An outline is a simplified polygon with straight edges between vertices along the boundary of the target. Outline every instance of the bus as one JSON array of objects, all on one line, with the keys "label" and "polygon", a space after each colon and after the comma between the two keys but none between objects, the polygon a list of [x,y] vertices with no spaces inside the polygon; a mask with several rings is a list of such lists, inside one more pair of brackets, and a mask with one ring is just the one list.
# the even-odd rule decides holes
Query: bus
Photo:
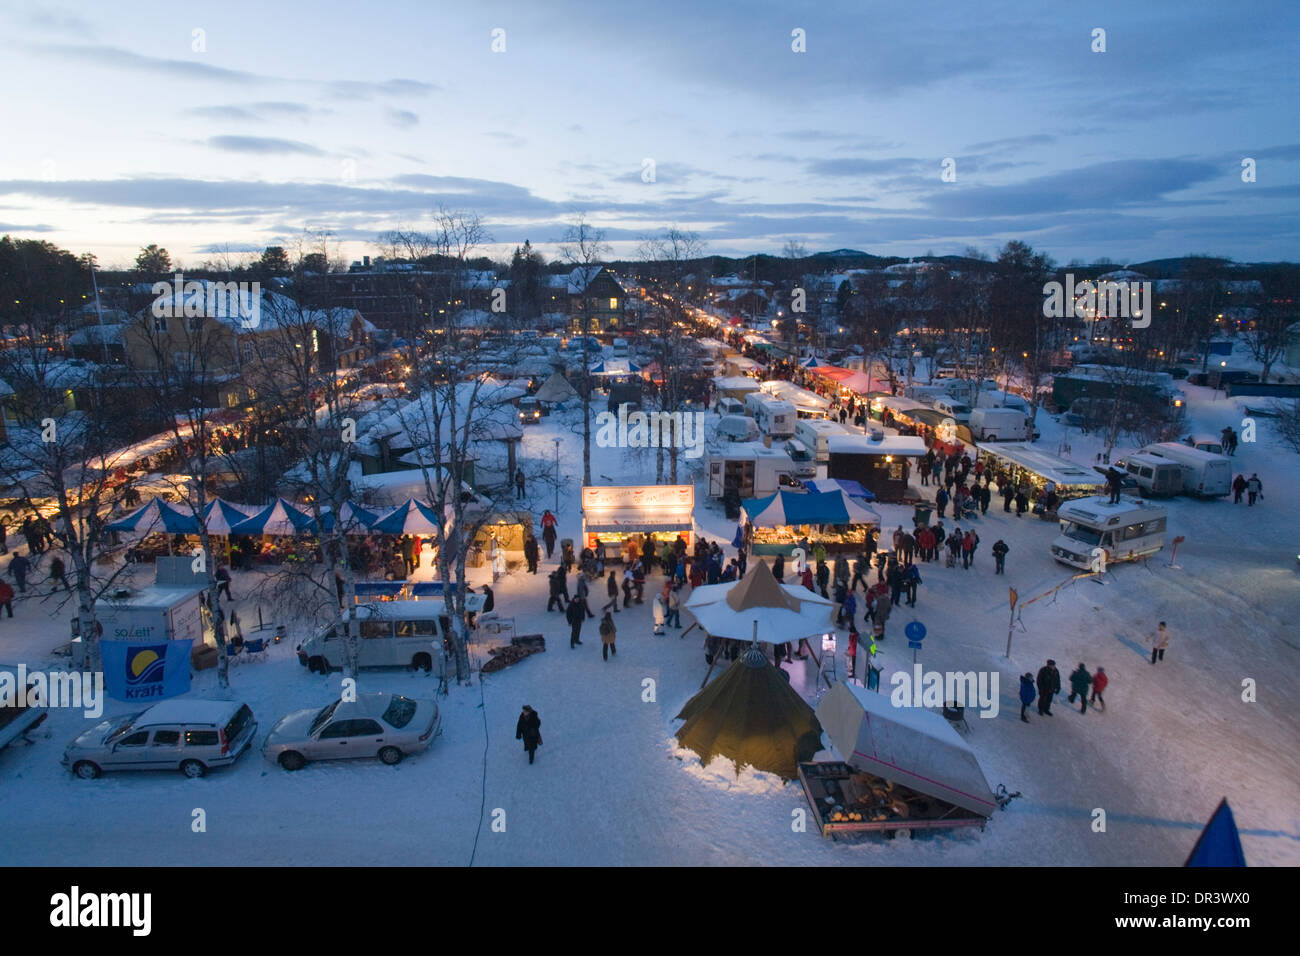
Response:
[{"label": "bus", "polygon": [[1087,571],[1104,571],[1108,564],[1135,560],[1157,553],[1163,548],[1168,514],[1165,508],[1140,499],[1124,499],[1112,505],[1107,497],[1098,496],[1072,500],[1061,504],[1058,510],[1061,532],[1052,542],[1051,551],[1056,561]]}]

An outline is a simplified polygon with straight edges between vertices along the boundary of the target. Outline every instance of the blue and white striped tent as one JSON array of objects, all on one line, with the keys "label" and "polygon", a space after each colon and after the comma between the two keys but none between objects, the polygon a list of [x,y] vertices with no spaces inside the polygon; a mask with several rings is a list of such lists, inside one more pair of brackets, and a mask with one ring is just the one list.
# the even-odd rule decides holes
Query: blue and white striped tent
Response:
[{"label": "blue and white striped tent", "polygon": [[279,498],[272,504],[265,507],[249,518],[230,527],[233,534],[243,534],[292,535],[300,533],[309,533],[314,530],[314,519],[308,514],[304,513],[283,498]]},{"label": "blue and white striped tent", "polygon": [[[360,533],[371,530],[380,517],[379,513],[346,501],[341,507],[339,513],[345,533]],[[332,531],[334,527],[335,517],[332,512],[324,512],[320,518],[326,531]]]},{"label": "blue and white striped tent", "polygon": [[805,481],[805,485],[810,491],[818,493],[832,493],[838,491],[842,491],[850,497],[868,501],[875,501],[875,495],[858,482],[848,479],[818,479]]},{"label": "blue and white striped tent", "polygon": [[157,532],[163,532],[175,534],[197,534],[199,530],[198,520],[192,515],[186,514],[178,510],[161,498],[156,497],[147,504],[122,518],[105,526],[105,530],[142,535],[146,535]]},{"label": "blue and white striped tent", "polygon": [[236,505],[219,498],[210,502],[206,505],[204,523],[207,531],[212,534],[229,535],[234,526],[245,521],[252,516],[254,510],[244,506]]},{"label": "blue and white striped tent", "polygon": [[413,499],[409,500],[376,520],[372,526],[373,531],[388,534],[434,534],[442,523],[436,511],[424,503]]},{"label": "blue and white striped tent", "polygon": [[594,375],[620,375],[639,374],[641,370],[640,366],[625,359],[608,359],[599,362],[589,367],[590,373]]},{"label": "blue and white striped tent", "polygon": [[803,493],[782,491],[768,497],[743,500],[742,508],[745,515],[755,527],[777,527],[797,525],[856,525],[863,524],[880,525],[880,516],[841,491],[823,493]]}]

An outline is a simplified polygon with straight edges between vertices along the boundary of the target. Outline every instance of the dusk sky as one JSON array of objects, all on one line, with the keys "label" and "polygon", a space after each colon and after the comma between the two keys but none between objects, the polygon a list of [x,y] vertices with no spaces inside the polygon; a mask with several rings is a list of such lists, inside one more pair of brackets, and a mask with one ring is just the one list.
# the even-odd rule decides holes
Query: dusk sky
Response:
[{"label": "dusk sky", "polygon": [[[293,248],[305,229],[332,231],[348,261],[377,251],[376,234],[400,226],[421,228],[438,204],[480,212],[502,256],[527,237],[549,254],[575,211],[605,228],[618,254],[633,255],[639,239],[674,222],[700,233],[710,254],[778,253],[791,237],[815,251],[847,247],[885,255],[946,254],[1023,239],[1063,263],[1106,256],[1120,263],[1199,252],[1246,260],[1296,259],[1300,221],[1300,134],[1295,85],[1300,8],[1297,2],[1044,3],[1040,2],[657,3],[124,3],[69,6],[0,1],[0,53],[8,83],[0,114],[0,233],[48,240],[75,252],[94,251],[104,267],[131,263],[140,246],[156,241],[183,264],[278,243]],[[1255,159],[1257,182],[1242,182],[1242,160]],[[1106,52],[1091,52],[1093,29],[1104,28]],[[941,181],[943,159],[955,160],[955,182]],[[806,34],[806,53],[792,51],[794,29]],[[496,28],[504,30],[505,52],[492,52]],[[654,182],[642,181],[646,159],[653,160]]]}]

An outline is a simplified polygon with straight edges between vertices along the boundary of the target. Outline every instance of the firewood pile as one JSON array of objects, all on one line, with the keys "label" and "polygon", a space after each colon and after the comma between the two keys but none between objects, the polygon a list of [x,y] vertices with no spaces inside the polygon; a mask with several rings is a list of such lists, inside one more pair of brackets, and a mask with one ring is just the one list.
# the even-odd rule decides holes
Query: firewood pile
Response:
[{"label": "firewood pile", "polygon": [[482,673],[495,673],[533,654],[545,651],[545,640],[539,635],[526,635],[512,639],[511,645],[491,649],[492,657],[482,667]]}]

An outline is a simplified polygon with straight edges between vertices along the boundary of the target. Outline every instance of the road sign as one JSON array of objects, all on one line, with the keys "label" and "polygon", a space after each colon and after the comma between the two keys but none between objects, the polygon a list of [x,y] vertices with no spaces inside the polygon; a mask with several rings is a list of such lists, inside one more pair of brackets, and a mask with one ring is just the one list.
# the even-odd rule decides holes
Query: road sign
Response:
[{"label": "road sign", "polygon": [[909,648],[916,650],[922,649],[922,645],[921,642],[915,641],[909,641],[908,644]]},{"label": "road sign", "polygon": [[926,628],[920,621],[911,621],[905,628],[905,635],[908,639],[910,643],[914,643],[917,647],[926,635]]}]

